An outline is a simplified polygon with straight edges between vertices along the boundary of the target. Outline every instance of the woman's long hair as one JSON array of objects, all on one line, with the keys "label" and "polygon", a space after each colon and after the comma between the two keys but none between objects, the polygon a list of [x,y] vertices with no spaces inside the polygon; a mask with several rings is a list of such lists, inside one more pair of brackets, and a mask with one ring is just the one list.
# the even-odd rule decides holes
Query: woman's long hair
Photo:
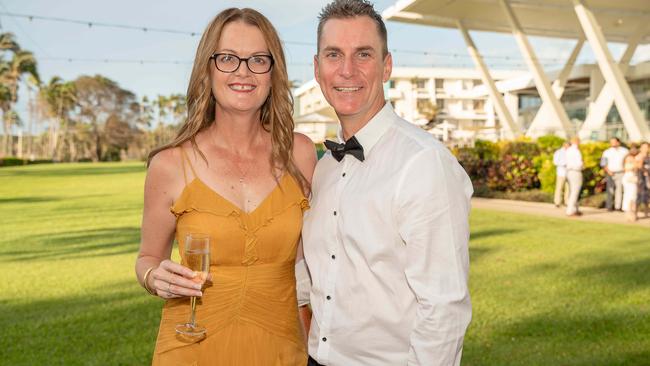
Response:
[{"label": "woman's long hair", "polygon": [[310,190],[307,181],[295,165],[292,156],[294,123],[292,114],[293,104],[283,48],[277,32],[269,20],[257,11],[249,8],[229,8],[219,13],[210,23],[203,34],[198,46],[187,92],[187,118],[173,141],[155,149],[149,154],[147,165],[158,152],[166,149],[178,147],[188,141],[207,163],[207,160],[196,144],[195,135],[207,127],[215,120],[215,108],[216,102],[211,89],[210,66],[210,56],[216,51],[224,26],[231,22],[242,21],[249,25],[257,27],[263,35],[274,62],[271,72],[271,87],[269,95],[261,108],[260,122],[265,130],[271,133],[272,147],[270,162],[272,172],[275,177],[275,169],[286,171],[296,179],[305,191]]}]

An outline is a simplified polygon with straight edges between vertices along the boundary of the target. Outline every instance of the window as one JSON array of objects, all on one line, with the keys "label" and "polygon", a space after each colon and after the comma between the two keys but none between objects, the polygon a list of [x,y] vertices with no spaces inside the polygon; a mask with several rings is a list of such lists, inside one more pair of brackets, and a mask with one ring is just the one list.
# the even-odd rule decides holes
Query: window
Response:
[{"label": "window", "polygon": [[426,79],[415,79],[415,85],[417,89],[424,89],[426,86]]}]

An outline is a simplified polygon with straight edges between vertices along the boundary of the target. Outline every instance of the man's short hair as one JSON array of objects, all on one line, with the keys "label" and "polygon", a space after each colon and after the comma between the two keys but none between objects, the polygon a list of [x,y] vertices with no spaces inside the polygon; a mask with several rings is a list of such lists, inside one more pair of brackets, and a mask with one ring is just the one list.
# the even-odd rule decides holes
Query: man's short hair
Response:
[{"label": "man's short hair", "polygon": [[380,14],[374,8],[373,4],[366,0],[334,0],[323,8],[318,16],[319,20],[317,32],[317,54],[320,50],[320,42],[322,34],[322,30],[327,20],[334,19],[341,19],[358,17],[363,16],[367,16],[376,23],[378,32],[383,44],[383,56],[388,55],[387,38],[387,32],[385,24]]}]

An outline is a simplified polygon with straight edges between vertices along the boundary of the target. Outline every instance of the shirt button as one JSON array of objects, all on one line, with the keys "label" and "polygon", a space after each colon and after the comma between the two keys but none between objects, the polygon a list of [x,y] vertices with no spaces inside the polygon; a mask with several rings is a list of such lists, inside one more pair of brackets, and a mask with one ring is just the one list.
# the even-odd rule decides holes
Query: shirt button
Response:
[{"label": "shirt button", "polygon": [[343,174],[342,172],[342,177],[345,177],[346,175],[345,171]]},{"label": "shirt button", "polygon": [[335,255],[331,255],[331,257],[334,261],[335,257],[336,259]]},{"label": "shirt button", "polygon": [[322,339],[323,342],[326,342],[327,340],[326,336],[325,338],[324,336]]},{"label": "shirt button", "polygon": [[329,296],[326,296],[327,301],[328,300],[331,300],[331,296],[327,295]]},{"label": "shirt button", "polygon": [[337,215],[337,211],[334,211],[333,214],[335,217]]}]

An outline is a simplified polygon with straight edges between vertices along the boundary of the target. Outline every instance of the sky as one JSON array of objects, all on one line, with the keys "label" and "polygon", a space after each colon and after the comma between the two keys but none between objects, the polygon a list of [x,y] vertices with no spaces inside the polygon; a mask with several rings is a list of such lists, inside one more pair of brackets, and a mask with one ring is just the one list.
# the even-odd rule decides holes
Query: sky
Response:
[{"label": "sky", "polygon": [[[33,52],[37,59],[41,79],[46,82],[55,75],[70,81],[81,75],[101,74],[117,82],[122,87],[142,96],[154,97],[159,94],[185,93],[193,59],[200,36],[208,22],[220,11],[229,7],[249,7],[257,9],[271,20],[284,42],[290,79],[300,83],[310,80],[313,76],[312,60],[315,50],[317,17],[320,10],[329,0],[241,0],[237,1],[175,0],[114,0],[108,1],[86,0],[0,0],[0,20],[1,32],[13,32],[22,48]],[[444,66],[473,67],[459,30],[435,28],[391,22],[387,22],[389,48],[396,66]],[[482,32],[471,32],[474,40],[490,67],[504,69],[524,69],[514,38],[510,35]],[[548,59],[546,69],[557,69],[568,56],[575,41],[529,37],[539,59]],[[103,23],[196,32],[196,36],[160,32],[100,27],[10,16],[5,13],[62,18],[95,23]],[[633,62],[650,59],[650,47],[645,46],[638,49]],[[397,0],[377,0],[374,7],[380,12],[394,4]],[[588,47],[584,47],[578,62],[593,62],[594,58]],[[615,57],[623,52],[623,45],[609,45]],[[494,55],[510,56],[511,60],[507,61]],[[18,105],[19,114],[25,108]]]}]

